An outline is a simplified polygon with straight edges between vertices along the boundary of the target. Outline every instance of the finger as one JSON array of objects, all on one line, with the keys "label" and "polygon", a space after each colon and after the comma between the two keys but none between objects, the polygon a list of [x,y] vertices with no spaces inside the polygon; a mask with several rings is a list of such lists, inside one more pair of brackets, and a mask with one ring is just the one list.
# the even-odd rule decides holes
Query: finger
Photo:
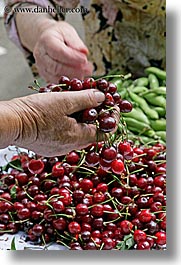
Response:
[{"label": "finger", "polygon": [[105,99],[105,94],[95,89],[90,89],[88,90],[76,91],[62,92],[60,96],[61,103],[62,102],[64,102],[64,107],[65,107],[64,111],[65,115],[69,115],[82,110],[89,108],[96,107],[102,103]]},{"label": "finger", "polygon": [[46,50],[49,56],[55,60],[62,63],[73,66],[73,65],[76,66],[80,64],[86,64],[87,62],[87,58],[85,54],[70,47],[69,47],[63,42],[59,39],[55,37],[53,37],[49,39],[49,40],[46,44]]},{"label": "finger", "polygon": [[[69,77],[71,79],[75,77],[81,79],[81,80],[86,76],[91,76],[93,71],[93,67],[91,63],[89,61],[84,67],[83,65],[79,65],[79,67],[72,67],[68,65],[59,63],[53,59],[47,54],[45,54],[44,57],[42,57],[38,58],[37,62],[37,66],[40,74],[44,77],[46,76],[46,81],[47,79],[47,75],[50,82],[54,82],[56,81],[57,84],[61,75],[65,75]],[[55,78],[56,76],[56,80]]]},{"label": "finger", "polygon": [[106,139],[106,134],[97,129],[96,125],[90,124],[81,123],[77,123],[77,125],[75,127],[76,131],[76,135],[77,135],[75,143],[79,145],[79,146],[83,148],[85,146],[91,143],[96,142],[102,141]]},{"label": "finger", "polygon": [[[88,55],[89,52],[88,49],[84,43],[79,36],[77,32],[72,26],[68,25],[67,26],[62,32],[64,39],[67,45],[68,46],[73,49],[75,49],[87,55]],[[71,35],[70,33],[71,30]]]}]

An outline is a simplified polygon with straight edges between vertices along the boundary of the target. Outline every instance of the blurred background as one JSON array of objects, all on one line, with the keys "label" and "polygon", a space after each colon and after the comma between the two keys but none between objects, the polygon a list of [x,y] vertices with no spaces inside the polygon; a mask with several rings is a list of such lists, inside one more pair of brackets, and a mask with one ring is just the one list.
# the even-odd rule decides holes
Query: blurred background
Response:
[{"label": "blurred background", "polygon": [[[3,16],[4,4],[4,0],[0,0],[0,100],[5,100],[17,97],[23,96],[34,93],[34,92],[27,87],[30,85],[34,79],[32,75],[29,67],[22,53],[8,38],[5,30]],[[84,40],[84,32],[81,17],[81,15],[76,13],[77,14],[67,14],[66,21],[72,24],[76,28],[78,33],[80,37]]]}]

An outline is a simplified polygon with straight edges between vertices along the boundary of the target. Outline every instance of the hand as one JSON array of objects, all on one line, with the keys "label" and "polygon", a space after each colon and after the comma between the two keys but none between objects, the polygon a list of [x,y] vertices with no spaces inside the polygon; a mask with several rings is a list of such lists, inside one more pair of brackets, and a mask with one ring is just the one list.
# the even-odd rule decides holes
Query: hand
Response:
[{"label": "hand", "polygon": [[91,63],[87,61],[88,50],[82,41],[73,27],[66,22],[61,21],[53,23],[53,25],[51,20],[51,25],[41,33],[39,38],[36,43],[33,52],[36,62],[37,67],[40,75],[44,78],[47,83],[57,83],[61,75],[67,76],[70,78],[76,77],[82,79],[86,76],[91,76],[93,71],[93,67]]},{"label": "hand", "polygon": [[[21,122],[19,126],[20,130],[16,132],[17,138],[11,143],[13,144],[30,150],[40,155],[47,156],[47,157],[64,155],[70,151],[87,147],[91,142],[96,142],[97,136],[96,126],[92,124],[77,123],[77,122],[74,118],[68,117],[73,113],[91,107],[96,107],[104,101],[105,97],[103,93],[93,89],[89,90],[76,92],[55,92],[43,94],[37,94],[12,100],[8,102],[10,108],[13,112],[18,114],[19,120]],[[105,134],[100,132],[99,131],[98,138],[101,142],[105,137]],[[119,113],[117,113],[117,122],[119,119]]]}]

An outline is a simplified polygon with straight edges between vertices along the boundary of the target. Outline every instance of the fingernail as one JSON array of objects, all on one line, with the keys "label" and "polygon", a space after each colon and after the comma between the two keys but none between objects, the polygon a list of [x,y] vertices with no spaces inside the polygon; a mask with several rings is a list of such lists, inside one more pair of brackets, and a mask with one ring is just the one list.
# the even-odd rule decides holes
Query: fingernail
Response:
[{"label": "fingernail", "polygon": [[104,93],[103,93],[99,91],[96,91],[94,92],[97,103],[101,103],[105,100],[105,96]]}]

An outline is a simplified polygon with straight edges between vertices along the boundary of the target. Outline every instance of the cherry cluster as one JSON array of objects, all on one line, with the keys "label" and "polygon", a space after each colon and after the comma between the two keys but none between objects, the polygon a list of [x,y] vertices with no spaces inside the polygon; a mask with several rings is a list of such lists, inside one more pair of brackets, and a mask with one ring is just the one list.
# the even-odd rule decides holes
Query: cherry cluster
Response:
[{"label": "cherry cluster", "polygon": [[51,92],[72,91],[79,91],[89,89],[97,89],[101,91],[105,94],[105,101],[99,107],[95,108],[90,108],[75,114],[73,116],[78,122],[89,123],[93,123],[97,125],[100,130],[106,133],[110,132],[114,130],[116,126],[116,121],[113,115],[115,109],[115,105],[119,106],[120,112],[126,113],[132,111],[132,103],[127,100],[122,99],[117,91],[116,85],[110,82],[105,79],[99,79],[96,81],[92,78],[87,78],[82,81],[76,78],[70,79],[65,76],[61,76],[58,85],[50,84],[45,87],[39,87],[39,93]]},{"label": "cherry cluster", "polygon": [[95,143],[82,150],[73,151],[64,156],[48,158],[26,153],[20,153],[13,157],[7,166],[0,171],[0,234],[7,233],[15,233],[21,230],[25,232],[27,236],[26,240],[41,244],[56,242],[66,246],[71,250],[114,250],[135,249],[140,250],[165,249],[166,245],[166,149],[162,144],[156,143],[152,146],[135,146],[132,141],[114,142],[111,146],[104,142]]}]

